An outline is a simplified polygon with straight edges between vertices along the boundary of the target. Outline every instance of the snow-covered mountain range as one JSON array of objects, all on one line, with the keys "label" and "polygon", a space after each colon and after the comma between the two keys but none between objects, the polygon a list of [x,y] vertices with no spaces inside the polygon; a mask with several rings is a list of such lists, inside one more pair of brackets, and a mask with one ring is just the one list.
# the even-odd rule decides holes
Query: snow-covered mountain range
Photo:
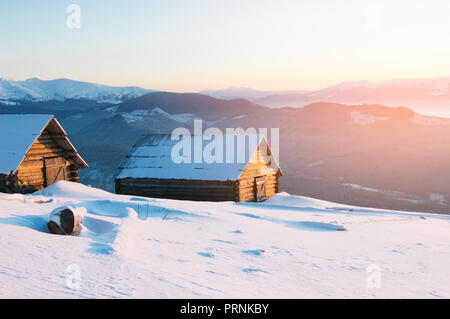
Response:
[{"label": "snow-covered mountain range", "polygon": [[[271,91],[263,91],[246,88],[233,87],[221,90],[203,90],[200,94],[224,100],[244,99],[260,105],[277,108],[282,107],[302,107],[312,103],[325,102],[357,105],[362,104],[381,104],[387,106],[402,106],[410,108],[417,112],[428,115],[450,117],[450,77],[442,77],[440,78],[402,79],[378,83],[363,81],[344,82],[330,87],[313,91],[295,90]],[[25,105],[29,103],[45,103],[64,102],[68,105],[72,101],[85,101],[98,104],[118,104],[156,91],[133,86],[121,87],[116,87],[67,79],[45,80],[33,78],[22,81],[0,78],[0,106]]]},{"label": "snow-covered mountain range", "polygon": [[107,103],[114,104],[122,102],[128,99],[137,97],[154,91],[133,86],[123,87],[116,87],[86,82],[76,81],[68,79],[43,80],[36,78],[32,78],[22,81],[16,81],[4,78],[0,78],[0,104],[12,105],[20,104],[20,101],[37,102],[77,100],[91,100],[100,103]]}]

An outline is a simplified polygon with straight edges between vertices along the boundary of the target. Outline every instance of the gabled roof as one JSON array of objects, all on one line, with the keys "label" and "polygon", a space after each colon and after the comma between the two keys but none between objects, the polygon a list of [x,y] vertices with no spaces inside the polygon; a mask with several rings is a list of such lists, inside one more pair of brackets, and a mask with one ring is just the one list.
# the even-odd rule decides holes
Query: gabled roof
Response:
[{"label": "gabled roof", "polygon": [[[201,136],[190,136],[191,154],[190,163],[175,163],[172,159],[171,154],[173,147],[181,140],[172,140],[170,134],[151,134],[143,137],[132,149],[120,166],[115,176],[117,179],[132,178],[178,179],[193,180],[233,181],[238,179],[245,169],[258,147],[263,141],[267,143],[264,137],[252,145],[249,141],[249,137],[246,138],[246,143],[245,150],[240,150],[245,153],[245,161],[238,163],[236,154],[237,154],[239,144],[235,141],[233,146],[226,142],[227,136],[224,134],[223,145],[223,155],[224,163],[206,163],[204,160],[199,163],[194,163],[194,154],[196,151],[196,145],[198,151],[204,150],[211,141],[204,141]],[[235,160],[231,163],[226,163],[226,154],[232,154],[228,152],[234,152]]]},{"label": "gabled roof", "polygon": [[9,114],[5,115],[0,115],[0,173],[5,174],[16,171],[24,159],[27,153],[33,144],[46,129],[51,133],[59,135],[55,142],[63,149],[72,155],[72,158],[80,168],[86,168],[87,164],[77,152],[75,148],[68,139],[67,134],[53,115],[31,115],[17,114],[12,115]]}]

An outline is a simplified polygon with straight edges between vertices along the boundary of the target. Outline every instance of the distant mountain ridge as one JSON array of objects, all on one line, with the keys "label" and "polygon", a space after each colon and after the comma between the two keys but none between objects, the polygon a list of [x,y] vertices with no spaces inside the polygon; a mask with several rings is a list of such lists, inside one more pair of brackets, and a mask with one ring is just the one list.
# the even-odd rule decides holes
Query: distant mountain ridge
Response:
[{"label": "distant mountain ridge", "polygon": [[402,106],[414,109],[414,110],[423,114],[450,117],[450,77],[441,77],[437,78],[400,79],[379,83],[375,83],[367,81],[361,81],[345,82],[329,87],[313,91],[274,92],[268,91],[258,91],[250,89],[239,89],[235,88],[224,90],[204,90],[202,93],[216,97],[225,96],[229,99],[236,97],[241,97],[246,98],[255,103],[270,107],[302,107],[311,103],[326,102],[348,104],[382,104],[388,106]]},{"label": "distant mountain ridge", "polygon": [[99,103],[106,103],[115,104],[120,103],[128,99],[140,96],[154,91],[134,86],[118,87],[104,85],[67,79],[43,80],[36,78],[32,78],[22,81],[16,81],[8,79],[0,78],[0,104],[7,105],[16,105],[25,102],[32,102],[43,103],[41,102],[76,100],[90,100]]},{"label": "distant mountain ridge", "polygon": [[216,120],[225,117],[231,117],[258,111],[267,107],[261,106],[244,99],[224,100],[196,93],[153,92],[124,102],[118,105],[118,112],[132,112],[138,110],[150,110],[156,108],[161,109],[170,114],[178,114],[189,113],[200,116],[204,119],[212,119]]},{"label": "distant mountain ridge", "polygon": [[[398,106],[408,107],[421,114],[450,117],[450,76],[440,78],[402,79],[378,83],[363,81],[344,82],[327,88],[313,91],[290,90],[276,91],[261,91],[248,88],[233,87],[222,90],[204,90],[197,94],[203,98],[192,98],[198,93],[187,93],[178,99],[184,103],[200,102],[209,105],[205,96],[226,101],[242,100],[235,105],[244,105],[247,99],[247,105],[254,104],[275,108],[286,107],[302,107],[313,103],[326,102],[356,105],[361,104],[380,104],[393,107]],[[134,86],[118,87],[104,85],[67,79],[43,80],[36,78],[20,81],[0,78],[0,107],[13,106],[24,106],[23,110],[17,109],[4,110],[4,112],[33,112],[36,103],[45,105],[40,106],[53,108],[57,104],[62,109],[72,108],[85,109],[96,105],[117,104],[138,98],[157,91]],[[164,104],[163,95],[154,95],[135,102],[140,104],[147,98],[156,103]],[[216,101],[212,104],[220,104],[223,102]],[[221,111],[219,106],[215,111]]]},{"label": "distant mountain ridge", "polygon": [[226,89],[212,90],[203,90],[198,93],[221,99],[229,100],[236,99],[246,99],[252,101],[273,95],[298,94],[304,94],[310,91],[294,90],[288,90],[276,91],[272,90],[270,91],[256,90],[251,88],[231,87]]}]

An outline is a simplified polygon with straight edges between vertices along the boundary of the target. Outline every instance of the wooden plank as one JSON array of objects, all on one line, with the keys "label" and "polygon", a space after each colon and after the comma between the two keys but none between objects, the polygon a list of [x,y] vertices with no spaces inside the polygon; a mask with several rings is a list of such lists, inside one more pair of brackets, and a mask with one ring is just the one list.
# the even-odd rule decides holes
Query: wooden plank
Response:
[{"label": "wooden plank", "polygon": [[24,179],[20,179],[18,182],[19,185],[44,185],[44,180],[42,179],[33,179],[28,178]]},{"label": "wooden plank", "polygon": [[137,189],[133,188],[121,187],[121,190],[125,191],[142,192],[146,193],[171,194],[178,194],[193,195],[212,196],[210,197],[219,196],[224,196],[232,193],[232,191],[226,192],[212,192],[208,193],[206,192],[186,191],[182,192],[178,191],[170,191],[159,189],[147,189],[141,188]]},{"label": "wooden plank", "polygon": [[172,185],[168,184],[158,184],[136,183],[122,183],[122,185],[129,185],[135,187],[151,187],[158,188],[179,189],[189,189],[189,188],[201,190],[202,189],[207,190],[205,191],[212,190],[217,190],[224,189],[228,190],[233,188],[233,186],[231,185],[197,185],[175,184]]},{"label": "wooden plank", "polygon": [[172,185],[172,184],[195,185],[230,185],[230,186],[234,185],[235,181],[221,181],[193,180],[171,179],[159,179],[137,178],[125,178],[123,179],[116,179],[116,180],[121,182],[122,183],[127,183],[125,182],[134,183],[141,183],[150,184],[154,183],[159,184],[168,184]]},{"label": "wooden plank", "polygon": [[167,184],[163,185],[159,184],[142,184],[124,182],[123,180],[116,180],[116,193],[123,194],[127,194],[141,196],[182,199],[200,200],[219,201],[233,201],[235,198],[234,185],[201,185],[203,184],[195,185],[173,185]]},{"label": "wooden plank", "polygon": [[153,197],[162,198],[181,199],[188,200],[211,201],[234,201],[233,193],[226,194],[218,196],[214,196],[210,194],[190,193],[192,194],[168,193],[164,192],[162,193],[150,192],[146,192],[142,190],[131,190],[119,188],[116,192],[119,194],[125,194],[138,196]]}]

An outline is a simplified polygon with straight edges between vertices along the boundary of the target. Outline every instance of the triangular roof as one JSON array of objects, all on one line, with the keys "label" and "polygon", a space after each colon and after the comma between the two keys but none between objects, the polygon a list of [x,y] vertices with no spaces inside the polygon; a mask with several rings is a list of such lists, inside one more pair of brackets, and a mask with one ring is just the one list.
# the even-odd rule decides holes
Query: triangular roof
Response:
[{"label": "triangular roof", "polygon": [[16,171],[24,159],[27,153],[33,144],[47,128],[49,132],[60,135],[55,141],[62,149],[71,154],[73,160],[80,168],[84,168],[88,167],[86,163],[78,153],[69,140],[65,131],[53,115],[32,114],[8,114],[4,115],[0,115],[0,173],[5,174]]},{"label": "triangular roof", "polygon": [[[234,151],[225,141],[228,136],[224,135],[223,150],[223,155],[224,163],[207,163],[203,161],[200,163],[194,163],[195,146],[202,145],[202,149],[212,141],[204,141],[201,136],[190,136],[191,150],[191,163],[175,163],[171,157],[172,148],[181,140],[172,140],[170,134],[150,134],[143,137],[133,148],[122,163],[117,171],[116,175],[116,179],[133,178],[178,179],[189,180],[233,181],[238,179],[244,171],[256,150],[258,146],[264,143],[268,144],[265,138],[263,137],[253,145],[248,143],[249,135],[247,141],[245,149],[245,161],[239,164],[236,160],[232,163],[226,163],[226,156],[227,152],[233,151],[235,155],[236,158],[238,144],[235,140],[234,147]],[[278,168],[279,168],[275,158],[271,155]],[[199,138],[195,143],[194,138]],[[202,144],[197,143],[201,140]]]},{"label": "triangular roof", "polygon": [[[258,148],[259,147],[263,146],[266,147],[261,149],[266,149],[267,153],[270,154],[270,158],[271,164],[272,167],[276,167],[282,177],[284,174],[284,173],[279,164],[278,161],[273,154],[273,153],[269,144],[265,136],[263,135],[260,139],[258,144]],[[248,162],[246,167],[250,164]],[[256,151],[257,150],[253,151],[256,152]],[[240,177],[242,174],[239,176]]]}]

